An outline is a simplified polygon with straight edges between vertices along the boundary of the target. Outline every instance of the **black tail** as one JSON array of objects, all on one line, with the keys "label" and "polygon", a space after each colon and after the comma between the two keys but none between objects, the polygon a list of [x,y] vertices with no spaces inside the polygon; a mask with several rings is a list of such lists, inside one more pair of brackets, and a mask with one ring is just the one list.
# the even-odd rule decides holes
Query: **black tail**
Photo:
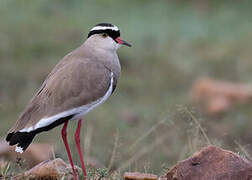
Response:
[{"label": "black tail", "polygon": [[69,115],[69,116],[61,118],[55,121],[47,126],[39,128],[35,130],[28,132],[22,132],[16,131],[18,132],[12,132],[7,135],[6,139],[7,143],[8,141],[10,146],[18,144],[17,145],[17,147],[22,148],[22,149],[24,152],[31,143],[36,134],[41,133],[39,132],[47,131],[59,125],[72,118],[75,115]]},{"label": "black tail", "polygon": [[23,151],[25,151],[32,141],[36,134],[35,132],[11,132],[13,133],[9,133],[6,138],[6,141],[10,143],[8,144],[11,145],[11,146],[17,144],[18,147],[22,148]]}]

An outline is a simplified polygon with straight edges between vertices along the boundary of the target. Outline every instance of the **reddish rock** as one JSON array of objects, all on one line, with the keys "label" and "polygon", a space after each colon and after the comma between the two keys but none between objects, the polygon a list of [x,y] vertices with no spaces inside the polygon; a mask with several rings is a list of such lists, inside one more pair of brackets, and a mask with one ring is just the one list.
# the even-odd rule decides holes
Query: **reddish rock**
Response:
[{"label": "reddish rock", "polygon": [[192,94],[193,102],[197,104],[203,105],[203,107],[208,114],[213,115],[218,115],[227,111],[235,104],[241,104],[248,103],[252,98],[252,85],[234,83],[222,81],[219,81],[211,79],[205,78],[201,78],[194,83],[192,89]]},{"label": "reddish rock", "polygon": [[182,161],[175,166],[170,170],[168,171],[167,176],[167,180],[252,180],[252,164],[248,161],[242,158],[238,155],[230,151],[224,150],[215,146],[208,146],[188,159]]},{"label": "reddish rock", "polygon": [[213,115],[218,114],[219,114],[226,111],[231,108],[232,104],[232,103],[228,98],[221,96],[222,97],[217,97],[210,99],[209,100],[206,105],[207,105],[207,109],[208,113]]},{"label": "reddish rock", "polygon": [[[65,163],[62,159],[58,158],[57,159],[51,160],[46,161],[42,162],[31,169],[18,176],[14,178],[15,180],[30,179],[34,180],[37,179],[44,179],[51,180],[58,179],[62,178],[68,180],[72,180],[73,178],[72,170],[70,165]],[[81,171],[79,167],[75,166],[75,170],[78,172],[80,172]]]},{"label": "reddish rock", "polygon": [[123,177],[124,179],[125,180],[156,180],[158,179],[157,175],[145,173],[133,172],[125,172]]},{"label": "reddish rock", "polygon": [[53,154],[53,146],[46,144],[32,143],[25,152],[21,154],[16,152],[15,151],[15,146],[9,146],[7,142],[4,140],[0,140],[0,158],[4,158],[9,160],[16,161],[18,157],[19,158],[24,159],[26,163],[26,166],[30,167],[30,168],[37,164],[41,162],[49,159],[52,158]]}]

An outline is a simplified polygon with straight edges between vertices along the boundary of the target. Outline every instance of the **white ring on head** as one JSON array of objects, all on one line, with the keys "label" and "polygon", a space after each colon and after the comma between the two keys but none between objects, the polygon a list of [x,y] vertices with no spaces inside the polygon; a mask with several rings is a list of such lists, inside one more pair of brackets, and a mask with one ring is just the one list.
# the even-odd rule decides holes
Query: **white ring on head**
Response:
[{"label": "white ring on head", "polygon": [[115,31],[119,31],[119,28],[118,27],[114,25],[113,27],[103,26],[97,26],[93,27],[90,31],[99,30],[105,30],[110,29]]}]

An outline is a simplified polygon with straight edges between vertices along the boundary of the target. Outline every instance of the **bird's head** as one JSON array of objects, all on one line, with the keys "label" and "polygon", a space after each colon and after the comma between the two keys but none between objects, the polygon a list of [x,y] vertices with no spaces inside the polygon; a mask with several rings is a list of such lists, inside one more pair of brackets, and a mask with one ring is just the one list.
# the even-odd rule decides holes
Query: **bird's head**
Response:
[{"label": "bird's head", "polygon": [[118,27],[112,24],[106,23],[102,23],[95,25],[90,31],[88,35],[88,40],[93,40],[91,41],[95,42],[96,46],[97,47],[110,50],[115,51],[121,46],[119,45],[125,45],[129,47],[131,47],[131,44],[121,39],[120,35],[120,31]]}]

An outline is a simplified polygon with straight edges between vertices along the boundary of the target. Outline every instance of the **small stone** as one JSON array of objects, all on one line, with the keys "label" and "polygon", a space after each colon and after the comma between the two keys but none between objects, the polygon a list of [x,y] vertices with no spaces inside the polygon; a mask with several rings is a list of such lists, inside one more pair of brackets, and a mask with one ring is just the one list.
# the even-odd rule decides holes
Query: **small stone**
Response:
[{"label": "small stone", "polygon": [[[56,179],[60,179],[61,177],[65,177],[65,179],[70,180],[74,179],[73,178],[73,175],[72,170],[70,165],[65,163],[62,159],[58,158],[57,159],[51,160],[49,160],[42,162],[31,169],[16,177],[15,180],[27,179],[31,180],[42,179],[52,180]],[[81,170],[78,166],[75,166],[75,169],[78,175]]]},{"label": "small stone", "polygon": [[158,180],[158,176],[153,174],[146,173],[134,172],[125,172],[123,177],[124,179],[125,180]]}]

